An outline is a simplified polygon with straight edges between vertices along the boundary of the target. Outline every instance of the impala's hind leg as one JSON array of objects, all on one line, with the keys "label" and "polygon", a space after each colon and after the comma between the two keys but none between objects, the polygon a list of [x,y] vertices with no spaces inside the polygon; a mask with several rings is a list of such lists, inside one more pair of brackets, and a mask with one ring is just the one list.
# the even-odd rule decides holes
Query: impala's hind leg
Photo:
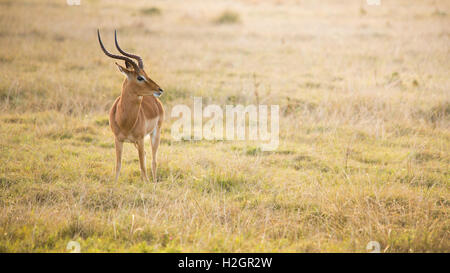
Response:
[{"label": "impala's hind leg", "polygon": [[121,163],[123,147],[123,142],[118,141],[116,137],[115,141],[116,157],[116,163],[115,170],[116,174],[115,178],[115,182],[117,182],[121,168]]},{"label": "impala's hind leg", "polygon": [[138,150],[139,156],[140,165],[141,173],[142,180],[145,182],[149,182],[146,169],[146,158],[144,146],[144,139],[141,139],[136,142],[136,146]]},{"label": "impala's hind leg", "polygon": [[161,124],[158,124],[152,133],[151,140],[150,138],[152,149],[152,174],[153,180],[156,184],[157,180],[157,175],[156,177],[157,169],[157,152],[160,142],[160,136],[161,128]]}]

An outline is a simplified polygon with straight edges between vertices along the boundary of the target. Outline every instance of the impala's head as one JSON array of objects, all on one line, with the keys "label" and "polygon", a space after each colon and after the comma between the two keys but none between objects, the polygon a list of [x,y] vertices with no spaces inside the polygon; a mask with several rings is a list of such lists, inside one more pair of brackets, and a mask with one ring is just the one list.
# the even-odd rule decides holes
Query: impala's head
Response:
[{"label": "impala's head", "polygon": [[[121,60],[125,61],[125,67],[117,63],[115,63],[120,71],[126,76],[126,83],[129,88],[130,92],[132,92],[139,96],[148,96],[152,95],[158,97],[162,95],[163,91],[147,74],[144,69],[142,58],[136,55],[130,54],[122,50],[119,45],[117,39],[117,33],[115,30],[115,43],[116,47],[120,53],[125,56],[116,55],[109,53],[105,48],[101,40],[100,34],[98,29],[98,38],[101,48],[106,55],[112,58]],[[138,64],[135,63],[132,59],[137,60]]]}]

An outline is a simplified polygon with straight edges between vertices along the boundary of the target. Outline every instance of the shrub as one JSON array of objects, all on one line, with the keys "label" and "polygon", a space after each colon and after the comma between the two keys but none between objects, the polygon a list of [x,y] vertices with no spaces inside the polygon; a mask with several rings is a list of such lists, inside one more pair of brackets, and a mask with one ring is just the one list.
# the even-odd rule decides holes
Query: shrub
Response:
[{"label": "shrub", "polygon": [[148,8],[145,8],[141,10],[141,14],[150,16],[161,15],[161,10],[157,7],[152,7]]},{"label": "shrub", "polygon": [[237,12],[227,10],[223,12],[215,19],[215,23],[220,24],[230,24],[239,23],[240,21],[240,16]]}]

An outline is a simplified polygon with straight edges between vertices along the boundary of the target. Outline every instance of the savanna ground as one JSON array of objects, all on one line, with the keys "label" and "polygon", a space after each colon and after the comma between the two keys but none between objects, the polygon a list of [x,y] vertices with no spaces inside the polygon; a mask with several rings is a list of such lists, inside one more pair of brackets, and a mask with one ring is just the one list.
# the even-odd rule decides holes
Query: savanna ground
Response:
[{"label": "savanna ground", "polygon": [[[65,0],[44,1],[0,0],[0,250],[4,252],[64,252],[69,241],[80,241],[82,252],[170,252],[174,251],[215,252],[225,251],[236,252],[365,252],[368,241],[378,241],[383,252],[450,252],[449,190],[450,98],[450,1],[381,1],[381,6],[370,6],[364,1],[123,1],[81,1],[81,6],[68,6]],[[166,91],[162,97],[167,113],[159,154],[159,182],[148,184],[141,181],[137,153],[131,144],[125,145],[123,168],[117,185],[113,181],[115,154],[112,135],[108,125],[107,112],[120,91],[123,78],[112,61],[101,52],[96,35],[96,28],[101,29],[105,46],[113,52],[113,29],[118,29],[122,48],[142,55],[152,78]],[[280,104],[280,147],[274,152],[261,152],[257,143],[242,141],[173,141],[170,132],[170,109],[178,103],[192,105],[192,96],[202,96],[204,104]]]}]

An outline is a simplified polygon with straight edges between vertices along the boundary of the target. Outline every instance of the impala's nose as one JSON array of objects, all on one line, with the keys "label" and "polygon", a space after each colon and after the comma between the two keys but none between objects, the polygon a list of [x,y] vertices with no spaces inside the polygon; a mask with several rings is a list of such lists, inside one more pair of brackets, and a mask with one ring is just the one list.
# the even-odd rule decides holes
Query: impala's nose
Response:
[{"label": "impala's nose", "polygon": [[160,97],[164,91],[160,88],[159,87],[158,92],[154,92],[153,95],[156,97]]}]

